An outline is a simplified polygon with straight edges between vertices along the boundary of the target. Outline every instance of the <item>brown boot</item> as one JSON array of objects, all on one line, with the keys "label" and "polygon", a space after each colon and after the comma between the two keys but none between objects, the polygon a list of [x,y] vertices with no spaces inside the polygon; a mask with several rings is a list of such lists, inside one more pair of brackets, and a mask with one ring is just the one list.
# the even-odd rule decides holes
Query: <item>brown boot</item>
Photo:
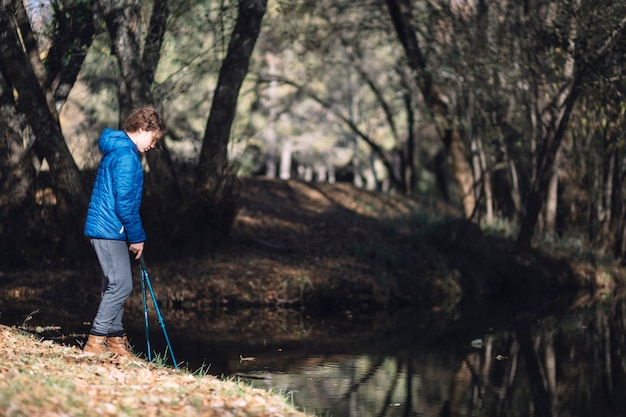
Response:
[{"label": "brown boot", "polygon": [[133,359],[134,356],[130,350],[130,347],[128,343],[127,337],[125,335],[121,337],[107,337],[106,339],[108,346],[108,350],[120,356],[128,357]]},{"label": "brown boot", "polygon": [[98,336],[90,334],[86,343],[83,349],[84,352],[88,352],[98,354],[104,353],[108,351],[107,346],[107,340],[106,336]]}]

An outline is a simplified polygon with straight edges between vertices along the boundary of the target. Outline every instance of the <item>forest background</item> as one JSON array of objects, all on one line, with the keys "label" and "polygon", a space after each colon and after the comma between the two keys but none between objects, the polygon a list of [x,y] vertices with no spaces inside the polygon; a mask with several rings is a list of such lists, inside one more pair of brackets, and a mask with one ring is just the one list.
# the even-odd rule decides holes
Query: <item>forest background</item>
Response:
[{"label": "forest background", "polygon": [[626,3],[607,0],[531,0],[525,1],[453,0],[276,1],[60,0],[0,0],[0,215],[0,263],[4,269],[45,264],[79,263],[89,254],[81,231],[99,155],[96,142],[103,127],[117,127],[133,107],[150,103],[163,111],[169,129],[162,150],[145,156],[146,177],[143,216],[153,254],[163,260],[205,254],[227,243],[242,200],[243,178],[256,175],[308,183],[352,183],[355,188],[412,200],[439,201],[458,207],[461,218],[510,241],[510,257],[529,252],[537,243],[566,244],[575,252],[620,260],[626,249],[625,161],[624,157],[626,18]]}]

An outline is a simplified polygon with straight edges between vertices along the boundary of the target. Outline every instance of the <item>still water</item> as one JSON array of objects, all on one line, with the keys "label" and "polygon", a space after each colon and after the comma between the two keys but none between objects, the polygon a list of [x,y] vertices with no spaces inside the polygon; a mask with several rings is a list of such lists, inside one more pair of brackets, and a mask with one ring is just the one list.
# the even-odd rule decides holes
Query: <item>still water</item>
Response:
[{"label": "still water", "polygon": [[[367,316],[350,312],[325,318],[299,311],[267,310],[197,314],[191,319],[183,312],[163,314],[177,362],[183,367],[220,376],[233,376],[283,395],[298,408],[312,415],[341,417],[416,416],[487,416],[616,417],[626,415],[626,302],[618,296],[593,297],[583,294],[553,296],[471,303],[449,312],[417,311],[384,312]],[[131,311],[127,316],[131,339],[138,353],[145,348],[145,330],[141,315]],[[165,352],[162,327],[152,318],[150,337],[154,351]],[[61,330],[76,341],[87,327]],[[50,324],[51,314],[39,312],[40,325]],[[2,324],[16,325],[6,315],[0,317]],[[34,316],[28,323],[36,326],[38,318]],[[64,336],[64,343],[73,343],[70,337]]]}]

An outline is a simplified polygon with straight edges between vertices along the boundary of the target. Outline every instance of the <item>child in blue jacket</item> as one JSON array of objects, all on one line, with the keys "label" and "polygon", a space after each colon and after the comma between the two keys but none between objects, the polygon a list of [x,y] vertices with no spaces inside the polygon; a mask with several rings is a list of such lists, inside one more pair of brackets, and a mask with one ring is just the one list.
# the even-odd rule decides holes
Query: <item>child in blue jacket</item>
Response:
[{"label": "child in blue jacket", "polygon": [[100,263],[102,274],[102,297],[86,343],[82,351],[99,354],[108,351],[123,356],[132,357],[122,323],[125,303],[132,291],[132,272],[129,251],[133,253],[136,260],[141,258],[146,238],[140,215],[144,176],[139,154],[151,150],[164,135],[166,128],[163,118],[157,110],[151,107],[142,107],[133,111],[124,122],[124,131],[108,129],[104,130],[99,140],[99,148],[103,154],[98,169],[89,205],[84,232],[89,238]]}]

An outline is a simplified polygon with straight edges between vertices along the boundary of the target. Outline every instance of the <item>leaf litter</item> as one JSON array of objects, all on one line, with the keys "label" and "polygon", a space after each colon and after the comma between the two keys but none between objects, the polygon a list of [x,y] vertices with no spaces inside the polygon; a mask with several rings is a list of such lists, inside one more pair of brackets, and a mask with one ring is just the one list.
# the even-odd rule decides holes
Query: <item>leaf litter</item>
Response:
[{"label": "leaf litter", "polygon": [[0,325],[0,416],[94,416],[195,416],[306,417],[304,413],[297,410],[282,397],[269,391],[255,388],[233,379],[225,380],[209,375],[194,374],[185,370],[179,371],[137,359],[122,358],[112,354],[95,355],[90,353],[83,353],[79,348],[44,342],[15,328]]}]

